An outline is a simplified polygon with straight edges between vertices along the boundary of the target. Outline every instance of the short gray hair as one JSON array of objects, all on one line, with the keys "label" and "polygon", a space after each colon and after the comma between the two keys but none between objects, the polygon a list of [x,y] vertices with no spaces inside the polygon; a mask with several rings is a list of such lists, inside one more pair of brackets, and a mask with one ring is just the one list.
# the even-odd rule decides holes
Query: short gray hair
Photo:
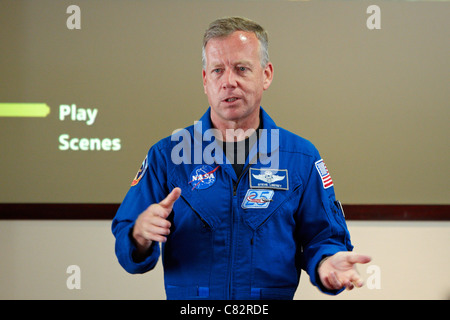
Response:
[{"label": "short gray hair", "polygon": [[263,69],[269,61],[268,46],[268,36],[264,28],[257,23],[249,19],[241,17],[225,17],[213,21],[205,32],[203,39],[202,54],[202,65],[204,70],[206,67],[206,57],[205,48],[208,41],[214,38],[226,37],[237,31],[253,32],[259,41],[260,45],[260,62]]}]

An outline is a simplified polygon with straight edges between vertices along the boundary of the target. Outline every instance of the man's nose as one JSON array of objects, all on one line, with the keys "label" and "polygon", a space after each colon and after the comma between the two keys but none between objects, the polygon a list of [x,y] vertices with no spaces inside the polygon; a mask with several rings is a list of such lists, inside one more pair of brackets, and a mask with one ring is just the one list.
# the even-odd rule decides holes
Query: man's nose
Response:
[{"label": "man's nose", "polygon": [[226,69],[225,72],[223,79],[222,87],[225,89],[228,88],[235,88],[237,85],[237,80],[236,75],[234,71],[230,69]]}]

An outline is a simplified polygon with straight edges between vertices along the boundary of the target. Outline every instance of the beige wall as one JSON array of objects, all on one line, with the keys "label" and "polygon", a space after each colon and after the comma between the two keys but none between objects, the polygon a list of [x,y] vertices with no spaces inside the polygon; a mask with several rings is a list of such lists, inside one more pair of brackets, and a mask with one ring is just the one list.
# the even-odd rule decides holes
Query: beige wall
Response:
[{"label": "beige wall", "polygon": [[[0,299],[165,299],[162,268],[160,261],[155,270],[143,275],[131,275],[126,273],[117,262],[114,252],[114,239],[110,231],[110,223],[106,221],[7,221],[0,221]],[[367,285],[361,289],[343,293],[334,299],[450,299],[450,277],[448,273],[450,262],[450,254],[448,247],[450,240],[450,222],[352,222],[348,223],[356,251],[372,255],[373,260],[369,265],[379,266],[381,289],[369,289]],[[329,299],[330,297],[322,294],[310,284],[308,277],[304,272],[295,299]],[[69,265],[78,265],[81,270],[81,289],[69,290],[65,284],[69,275],[66,271]],[[359,271],[366,280],[374,274],[367,272],[367,266],[360,266]]]}]

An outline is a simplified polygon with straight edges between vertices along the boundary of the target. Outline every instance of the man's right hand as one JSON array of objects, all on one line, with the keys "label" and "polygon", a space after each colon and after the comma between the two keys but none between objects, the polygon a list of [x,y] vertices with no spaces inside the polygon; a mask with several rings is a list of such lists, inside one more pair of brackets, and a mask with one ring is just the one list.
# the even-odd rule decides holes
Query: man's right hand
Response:
[{"label": "man's right hand", "polygon": [[139,215],[135,223],[132,234],[139,255],[144,255],[151,245],[153,241],[162,242],[166,242],[167,238],[170,232],[171,223],[167,219],[172,211],[174,203],[181,196],[181,188],[175,187],[168,196],[159,203],[150,205],[148,208]]}]

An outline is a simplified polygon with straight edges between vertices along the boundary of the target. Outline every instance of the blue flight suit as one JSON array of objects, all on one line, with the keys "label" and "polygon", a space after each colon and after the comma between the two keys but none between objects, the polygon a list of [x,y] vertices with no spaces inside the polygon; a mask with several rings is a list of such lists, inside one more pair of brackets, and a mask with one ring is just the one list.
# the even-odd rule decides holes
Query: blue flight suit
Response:
[{"label": "blue flight suit", "polygon": [[162,140],[152,146],[138,174],[112,222],[112,231],[116,239],[115,249],[118,260],[125,270],[131,273],[144,273],[154,268],[160,255],[160,243],[153,242],[149,256],[142,261],[135,261],[133,253],[136,249],[130,235],[136,219],[150,204],[161,202],[175,186],[182,189],[181,196],[174,204],[173,210],[168,219],[171,223],[171,233],[161,247],[166,295],[168,299],[292,299],[298,286],[301,270],[306,270],[312,283],[325,293],[335,294],[343,290],[333,291],[326,290],[320,283],[316,268],[321,259],[341,251],[351,251],[353,247],[340,204],[335,198],[332,180],[316,148],[308,141],[277,126],[261,107],[262,127],[268,135],[261,135],[248,156],[242,175],[238,178],[231,164],[208,137],[212,127],[209,109],[197,123]]}]

